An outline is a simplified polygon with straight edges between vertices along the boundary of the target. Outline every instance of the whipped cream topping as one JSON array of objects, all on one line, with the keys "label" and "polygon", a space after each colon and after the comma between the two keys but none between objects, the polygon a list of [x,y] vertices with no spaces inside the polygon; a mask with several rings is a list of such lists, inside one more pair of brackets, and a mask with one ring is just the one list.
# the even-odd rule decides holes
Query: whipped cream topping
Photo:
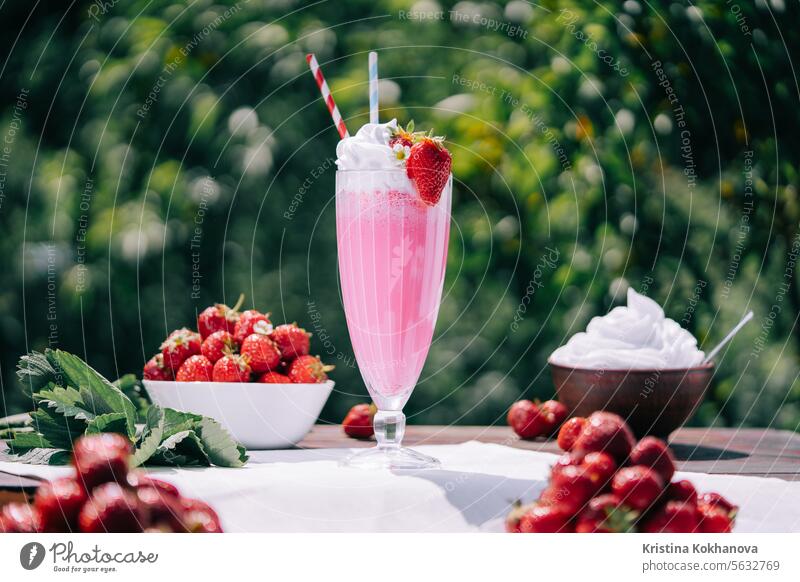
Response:
[{"label": "whipped cream topping", "polygon": [[381,124],[368,123],[362,126],[355,135],[342,139],[336,147],[337,158],[336,163],[339,170],[394,170],[400,167],[396,156],[389,145],[389,140],[393,131],[397,128],[397,121],[394,119],[389,122]]},{"label": "whipped cream topping", "polygon": [[686,368],[699,365],[704,357],[704,352],[698,349],[696,338],[676,322],[666,317],[662,308],[653,300],[629,288],[627,294],[627,306],[616,307],[603,317],[595,317],[589,322],[586,331],[573,335],[567,343],[553,352],[549,360],[556,364],[573,367],[597,369],[663,369]]}]

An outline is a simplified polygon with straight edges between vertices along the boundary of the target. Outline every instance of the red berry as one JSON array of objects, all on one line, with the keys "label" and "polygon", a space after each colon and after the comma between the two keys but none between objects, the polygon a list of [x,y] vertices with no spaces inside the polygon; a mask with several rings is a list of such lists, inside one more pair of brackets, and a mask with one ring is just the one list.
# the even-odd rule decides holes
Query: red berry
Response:
[{"label": "red berry", "polygon": [[612,492],[618,496],[622,503],[636,510],[643,511],[651,506],[660,496],[664,488],[663,480],[656,472],[648,467],[640,466],[621,468],[614,476],[611,483]]},{"label": "red berry", "polygon": [[327,372],[333,370],[335,366],[323,364],[318,356],[303,355],[292,361],[289,365],[287,374],[293,383],[321,383],[328,380]]},{"label": "red berry", "polygon": [[158,353],[149,360],[145,365],[143,371],[143,378],[147,380],[162,381],[172,381],[174,378],[174,372],[164,364],[164,358],[162,353]]},{"label": "red berry", "polygon": [[452,161],[450,154],[443,146],[440,140],[429,138],[424,138],[412,146],[406,164],[407,176],[415,185],[420,198],[429,205],[435,205],[439,200],[442,192],[449,179]]},{"label": "red berry", "polygon": [[632,450],[629,461],[630,465],[641,465],[649,467],[657,472],[665,483],[669,483],[675,472],[674,458],[666,443],[657,437],[648,436],[639,441]]},{"label": "red berry", "polygon": [[262,383],[284,384],[291,383],[291,381],[289,377],[283,374],[273,371],[268,371],[263,374],[258,378],[257,382]]},{"label": "red berry", "polygon": [[683,501],[692,503],[696,503],[698,499],[697,491],[691,482],[687,480],[680,480],[667,485],[666,497],[670,500],[677,501]]},{"label": "red berry", "polygon": [[505,522],[505,531],[508,533],[521,533],[520,526],[520,519],[533,508],[533,504],[523,505],[519,500],[513,504],[512,509],[506,517]]},{"label": "red berry", "polygon": [[709,493],[705,493],[699,496],[698,500],[698,504],[703,504],[721,508],[722,509],[727,512],[733,512],[738,510],[738,507],[733,504],[721,495],[718,493],[711,492]]},{"label": "red berry", "polygon": [[530,439],[547,434],[550,428],[550,424],[547,417],[534,402],[527,400],[521,400],[516,402],[511,406],[507,415],[507,421],[517,435],[521,438],[526,439]]},{"label": "red berry", "polygon": [[38,510],[34,506],[24,503],[11,503],[0,507],[0,533],[36,533],[40,531],[40,518]]},{"label": "red berry", "polygon": [[108,481],[125,482],[127,476],[131,451],[131,444],[128,439],[118,433],[102,433],[104,434],[84,436],[78,439],[73,446],[73,460],[76,470],[78,482],[88,491]]},{"label": "red berry", "polygon": [[602,411],[592,413],[588,418],[583,429],[573,445],[573,449],[587,452],[600,451],[608,453],[619,463],[624,462],[628,457],[636,442],[632,432],[623,419],[615,414]]},{"label": "red berry", "polygon": [[303,329],[293,323],[278,326],[273,330],[270,337],[278,346],[284,359],[288,361],[300,356],[309,355],[310,347],[310,335]]},{"label": "red berry", "polygon": [[202,343],[201,348],[202,355],[204,356],[213,364],[225,355],[231,353],[235,353],[238,347],[233,335],[224,330],[220,330],[209,335]]},{"label": "red berry", "polygon": [[236,305],[232,308],[224,304],[216,304],[208,307],[199,314],[198,319],[198,331],[204,340],[214,332],[224,330],[232,334],[234,333],[236,324],[239,320],[239,314],[238,309],[245,298],[241,294]]},{"label": "red berry", "polygon": [[188,358],[181,366],[176,375],[176,382],[197,382],[202,381],[206,382],[211,381],[213,368],[213,364],[204,355],[195,355]]},{"label": "red berry", "polygon": [[172,332],[160,347],[163,358],[164,365],[174,371],[177,371],[186,359],[193,355],[200,354],[201,346],[201,338],[199,334],[185,328],[183,328]]},{"label": "red berry", "polygon": [[633,525],[638,514],[621,504],[619,498],[613,494],[604,494],[591,499],[584,510],[578,516],[575,528],[576,533],[618,533],[632,531]]},{"label": "red berry", "polygon": [[254,333],[245,338],[241,345],[241,353],[247,360],[252,370],[257,373],[261,373],[275,369],[281,364],[281,353],[273,340],[267,335],[259,333]]},{"label": "red berry", "polygon": [[212,378],[214,382],[245,382],[249,381],[251,370],[246,360],[241,355],[226,355],[216,362],[213,367]]},{"label": "red berry", "polygon": [[116,483],[106,483],[95,488],[88,502],[83,506],[78,518],[79,527],[80,531],[85,533],[122,532],[130,533],[143,531],[142,518],[139,509],[139,503],[135,494]]},{"label": "red berry", "polygon": [[573,417],[566,421],[561,427],[558,434],[557,441],[560,448],[565,451],[571,451],[576,440],[582,431],[586,422],[586,419],[582,417]]},{"label": "red berry", "polygon": [[172,484],[162,480],[152,477],[140,472],[133,472],[129,474],[127,481],[130,486],[134,488],[140,488],[145,487],[154,488],[165,494],[180,497],[180,494],[178,488]]},{"label": "red berry", "polygon": [[254,333],[258,333],[269,334],[273,329],[272,325],[269,318],[269,314],[265,314],[255,310],[246,310],[241,315],[235,326],[233,337],[238,344],[241,344],[245,338]]},{"label": "red berry", "polygon": [[521,533],[571,533],[573,529],[570,524],[572,516],[568,509],[560,505],[546,505],[536,503],[520,518],[519,525],[519,529]]},{"label": "red berry", "polygon": [[59,479],[40,485],[36,491],[34,503],[39,513],[41,531],[48,532],[77,532],[77,518],[81,508],[88,498],[84,488],[72,477]]},{"label": "red berry", "polygon": [[733,528],[735,516],[721,507],[717,506],[700,503],[697,507],[699,518],[699,531],[706,533],[730,533]]},{"label": "red berry", "polygon": [[597,488],[583,466],[567,466],[557,473],[553,475],[549,487],[541,494],[539,502],[554,505],[560,505],[567,508],[573,516],[580,511],[597,490]]},{"label": "red berry", "polygon": [[218,515],[209,505],[200,500],[182,498],[181,502],[184,512],[182,519],[183,526],[186,531],[193,533],[222,533],[223,531]]},{"label": "red berry", "polygon": [[592,452],[585,455],[581,464],[585,469],[591,480],[599,490],[606,487],[610,482],[617,468],[617,464],[611,456],[603,452]]},{"label": "red berry", "polygon": [[557,475],[565,468],[569,466],[580,466],[583,461],[584,456],[582,453],[574,452],[564,454],[559,457],[551,469],[551,478]]},{"label": "red berry", "polygon": [[374,433],[373,424],[373,419],[376,412],[376,406],[364,403],[353,406],[347,414],[342,424],[345,433],[349,436],[355,438],[368,438],[372,437]]},{"label": "red berry", "polygon": [[696,505],[687,502],[669,501],[651,512],[644,523],[640,527],[642,532],[647,533],[691,533],[697,530],[698,524],[698,511]]},{"label": "red berry", "polygon": [[547,426],[547,435],[552,435],[557,433],[567,417],[568,413],[567,407],[563,404],[554,400],[549,400],[542,403],[539,408],[541,413],[544,415]]}]

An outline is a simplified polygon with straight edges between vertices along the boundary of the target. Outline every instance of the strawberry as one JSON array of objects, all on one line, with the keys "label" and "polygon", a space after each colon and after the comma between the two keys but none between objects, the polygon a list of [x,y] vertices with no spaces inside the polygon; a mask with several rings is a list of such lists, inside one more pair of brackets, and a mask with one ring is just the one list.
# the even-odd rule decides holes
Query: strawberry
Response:
[{"label": "strawberry", "polygon": [[308,355],[310,350],[310,334],[293,323],[278,326],[273,330],[270,336],[272,340],[276,342],[280,350],[284,360],[288,361],[304,355]]},{"label": "strawberry", "polygon": [[292,361],[289,365],[287,375],[293,383],[321,383],[328,380],[327,372],[333,370],[336,366],[323,364],[318,356],[303,355]]},{"label": "strawberry", "polygon": [[505,521],[505,531],[508,533],[521,533],[520,526],[521,518],[533,508],[533,504],[524,505],[518,500],[513,503],[511,511],[507,515]]},{"label": "strawberry", "polygon": [[172,381],[174,378],[174,374],[172,370],[164,364],[164,358],[162,353],[158,353],[149,360],[145,365],[143,371],[143,378],[147,380],[164,381]]},{"label": "strawberry", "polygon": [[201,353],[213,364],[225,355],[231,353],[235,353],[238,346],[234,336],[225,330],[221,330],[213,333],[206,337],[201,346]]},{"label": "strawberry", "polygon": [[574,452],[561,455],[556,461],[551,470],[551,478],[555,478],[559,474],[567,467],[572,466],[580,466],[584,459],[584,455],[582,453]]},{"label": "strawberry", "polygon": [[132,487],[136,489],[144,487],[148,487],[156,489],[162,493],[167,495],[171,495],[176,497],[180,497],[179,489],[172,484],[162,480],[152,477],[140,472],[131,472],[128,476],[127,482]]},{"label": "strawberry", "polygon": [[344,431],[348,436],[355,438],[368,438],[372,437],[374,433],[373,424],[373,419],[377,409],[374,404],[357,404],[350,409],[342,423]]},{"label": "strawberry", "polygon": [[597,489],[603,489],[609,484],[617,468],[617,465],[614,459],[606,453],[597,451],[586,454],[581,464],[585,469],[592,482],[594,483]]},{"label": "strawberry", "polygon": [[273,371],[268,371],[260,376],[256,382],[263,383],[286,384],[291,382],[290,378],[283,374]]},{"label": "strawberry", "polygon": [[180,504],[180,499],[174,495],[168,494],[154,487],[148,486],[141,486],[136,489],[137,504],[140,517],[140,522],[149,528],[156,528],[174,532],[179,532],[184,530],[181,520],[184,511]]},{"label": "strawberry", "polygon": [[643,511],[651,506],[660,496],[664,488],[664,482],[656,472],[648,467],[640,466],[633,466],[620,469],[614,476],[611,482],[612,492],[617,495],[624,504],[635,510]]},{"label": "strawberry", "polygon": [[202,355],[193,355],[186,360],[181,366],[176,375],[176,382],[197,382],[202,381],[206,382],[211,381],[213,368],[213,365],[209,359]]},{"label": "strawberry", "polygon": [[143,531],[137,496],[129,490],[125,489],[117,483],[106,483],[95,488],[88,502],[84,505],[79,514],[78,521],[80,531],[86,533],[121,532],[131,533]]},{"label": "strawberry", "polygon": [[160,347],[165,366],[176,372],[187,358],[193,355],[200,354],[201,346],[201,338],[199,334],[186,328],[183,328],[172,332]]},{"label": "strawberry", "polygon": [[665,483],[669,483],[675,472],[674,458],[666,443],[657,437],[648,436],[639,441],[635,446],[630,454],[629,463],[632,465],[641,465],[649,467],[655,470],[661,477]]},{"label": "strawberry", "polygon": [[656,509],[649,514],[646,520],[640,527],[640,531],[647,533],[691,533],[697,530],[698,524],[698,511],[696,505],[688,502],[668,501]]},{"label": "strawberry", "polygon": [[224,356],[214,364],[212,378],[214,382],[246,382],[249,380],[251,369],[246,359],[239,355],[234,354]]},{"label": "strawberry", "polygon": [[561,505],[547,505],[536,503],[519,519],[519,529],[521,533],[569,533],[573,531],[570,522],[572,515],[567,508]]},{"label": "strawberry", "polygon": [[35,506],[39,513],[41,531],[48,532],[77,532],[77,518],[81,508],[87,499],[87,494],[81,485],[73,478],[62,478],[40,485],[37,489],[34,502]]},{"label": "strawberry", "polygon": [[540,405],[540,412],[544,415],[547,425],[547,436],[556,434],[566,419],[568,414],[568,410],[566,406],[559,402],[554,400],[548,400]]},{"label": "strawberry", "polygon": [[233,336],[236,342],[240,344],[250,335],[257,332],[267,334],[271,332],[273,328],[269,318],[269,314],[265,314],[255,310],[246,310],[241,315],[235,325]]},{"label": "strawberry", "polygon": [[541,495],[539,501],[545,504],[562,506],[567,508],[573,516],[580,511],[597,490],[597,488],[583,466],[569,466],[564,468],[552,477],[549,487]]},{"label": "strawberry", "polygon": [[218,515],[209,505],[199,500],[182,498],[180,501],[181,505],[184,510],[182,521],[185,531],[193,533],[222,533],[223,531]]},{"label": "strawberry", "polygon": [[582,417],[573,417],[566,421],[561,427],[558,434],[557,441],[560,448],[565,451],[569,451],[572,450],[574,443],[582,431],[586,422],[586,419]]},{"label": "strawberry", "polygon": [[613,494],[604,494],[591,499],[584,510],[578,516],[575,528],[576,533],[619,533],[632,531],[638,514],[620,503],[619,498]]},{"label": "strawberry", "polygon": [[730,533],[733,528],[735,517],[735,512],[728,512],[723,507],[699,503],[697,507],[699,518],[699,531],[705,533]]},{"label": "strawberry", "polygon": [[721,495],[718,493],[710,492],[712,493],[705,493],[699,496],[698,500],[698,504],[702,504],[720,508],[728,512],[734,512],[738,510],[738,507],[733,504]]},{"label": "strawberry", "polygon": [[600,451],[608,453],[619,463],[625,462],[636,442],[632,432],[623,419],[615,414],[602,411],[592,413],[588,418],[583,429],[573,444],[574,449],[586,452]]},{"label": "strawberry", "polygon": [[434,205],[439,201],[442,192],[449,179],[452,160],[449,152],[443,147],[441,138],[425,137],[412,145],[406,163],[406,172],[408,177],[415,185],[420,198],[427,204]]},{"label": "strawberry", "polygon": [[516,402],[511,406],[507,415],[507,421],[517,435],[523,439],[530,439],[547,434],[550,427],[550,421],[537,404],[529,400],[521,400]]},{"label": "strawberry", "polygon": [[110,481],[125,482],[127,476],[131,451],[131,443],[126,437],[116,433],[105,433],[101,434],[85,436],[78,439],[73,446],[73,464],[75,465],[78,482],[89,492],[99,485]]},{"label": "strawberry", "polygon": [[677,501],[683,501],[696,504],[698,499],[697,491],[691,482],[687,480],[681,480],[667,484],[666,496],[668,500]]},{"label": "strawberry", "polygon": [[254,333],[245,338],[241,345],[241,353],[247,360],[253,372],[260,373],[266,372],[277,368],[281,362],[281,353],[276,343],[267,335],[260,333]]},{"label": "strawberry", "polygon": [[223,330],[233,334],[235,331],[235,327],[240,318],[238,310],[244,300],[244,295],[242,294],[233,308],[218,303],[208,307],[201,312],[198,317],[198,330],[203,340],[217,331]]},{"label": "strawberry", "polygon": [[40,531],[40,518],[38,510],[34,506],[24,503],[11,503],[0,507],[0,533],[36,533]]}]

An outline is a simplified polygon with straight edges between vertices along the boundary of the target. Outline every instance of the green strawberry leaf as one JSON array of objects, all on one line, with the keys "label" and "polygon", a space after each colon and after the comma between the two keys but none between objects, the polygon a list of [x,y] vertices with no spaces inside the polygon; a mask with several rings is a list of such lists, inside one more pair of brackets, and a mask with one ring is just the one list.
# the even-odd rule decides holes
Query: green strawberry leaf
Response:
[{"label": "green strawberry leaf", "polygon": [[52,388],[40,390],[35,396],[36,400],[52,409],[56,412],[68,417],[72,417],[78,420],[90,421],[96,417],[95,413],[89,411],[83,402],[82,397],[79,391],[70,387],[53,386]]},{"label": "green strawberry leaf", "polygon": [[126,417],[124,413],[118,412],[108,413],[97,416],[91,421],[87,425],[85,432],[86,435],[94,434],[98,434],[106,432],[112,432],[126,434]]},{"label": "green strawberry leaf", "polygon": [[62,370],[67,384],[71,386],[78,387],[84,403],[96,414],[102,414],[116,412],[121,412],[125,414],[126,426],[126,433],[132,441],[135,436],[135,425],[136,411],[132,402],[120,390],[78,357],[60,350],[47,350],[46,355],[54,368]]},{"label": "green strawberry leaf", "polygon": [[158,448],[154,457],[161,464],[180,466],[189,465],[196,465],[209,466],[210,464],[201,440],[193,430],[185,430],[176,433],[165,439]]},{"label": "green strawberry leaf", "polygon": [[240,467],[246,462],[248,458],[245,451],[236,443],[228,432],[216,421],[207,417],[203,417],[198,424],[200,438],[209,461],[214,465],[228,467]]},{"label": "green strawberry leaf", "polygon": [[56,413],[55,411],[45,407],[41,407],[31,413],[31,422],[30,426],[48,443],[48,448],[58,448],[72,450],[72,442],[85,433],[86,424],[82,421]]},{"label": "green strawberry leaf", "polygon": [[0,452],[0,461],[17,462],[35,465],[66,465],[70,463],[71,457],[71,452],[62,449],[48,448],[32,448],[20,454],[11,454],[4,452]]},{"label": "green strawberry leaf", "polygon": [[45,387],[57,384],[63,384],[63,373],[48,358],[45,354],[35,351],[23,356],[22,356],[17,366],[17,375],[24,388],[28,389],[23,391],[28,395],[33,394]]},{"label": "green strawberry leaf", "polygon": [[150,459],[157,451],[164,435],[165,415],[163,410],[157,406],[153,405],[147,411],[147,422],[133,457],[132,466],[140,466]]},{"label": "green strawberry leaf", "polygon": [[137,400],[139,381],[132,375],[126,375],[113,384],[76,356],[59,350],[46,350],[44,354],[34,352],[22,358],[18,366],[18,376],[29,386],[37,408],[28,415],[29,419],[21,428],[19,422],[2,426],[0,434],[11,450],[13,460],[29,463],[60,462],[69,457],[74,441],[83,435],[111,432],[125,435],[136,444],[132,465],[153,464],[240,467],[248,460],[247,451],[215,420],[199,415],[156,406],[146,401],[138,410],[145,425],[137,438],[136,424],[137,408],[127,393]]}]

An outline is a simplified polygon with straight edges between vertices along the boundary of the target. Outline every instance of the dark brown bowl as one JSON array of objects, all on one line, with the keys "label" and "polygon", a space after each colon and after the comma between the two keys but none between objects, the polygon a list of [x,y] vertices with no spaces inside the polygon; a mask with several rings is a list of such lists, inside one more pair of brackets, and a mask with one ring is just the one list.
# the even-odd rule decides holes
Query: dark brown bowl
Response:
[{"label": "dark brown bowl", "polygon": [[551,371],[559,400],[570,409],[570,416],[587,416],[598,409],[616,413],[626,419],[638,438],[651,434],[665,439],[673,431],[681,426],[693,413],[702,401],[714,373],[714,364],[710,363],[686,369],[650,370],[612,370],[586,369],[563,366],[550,362]]}]

